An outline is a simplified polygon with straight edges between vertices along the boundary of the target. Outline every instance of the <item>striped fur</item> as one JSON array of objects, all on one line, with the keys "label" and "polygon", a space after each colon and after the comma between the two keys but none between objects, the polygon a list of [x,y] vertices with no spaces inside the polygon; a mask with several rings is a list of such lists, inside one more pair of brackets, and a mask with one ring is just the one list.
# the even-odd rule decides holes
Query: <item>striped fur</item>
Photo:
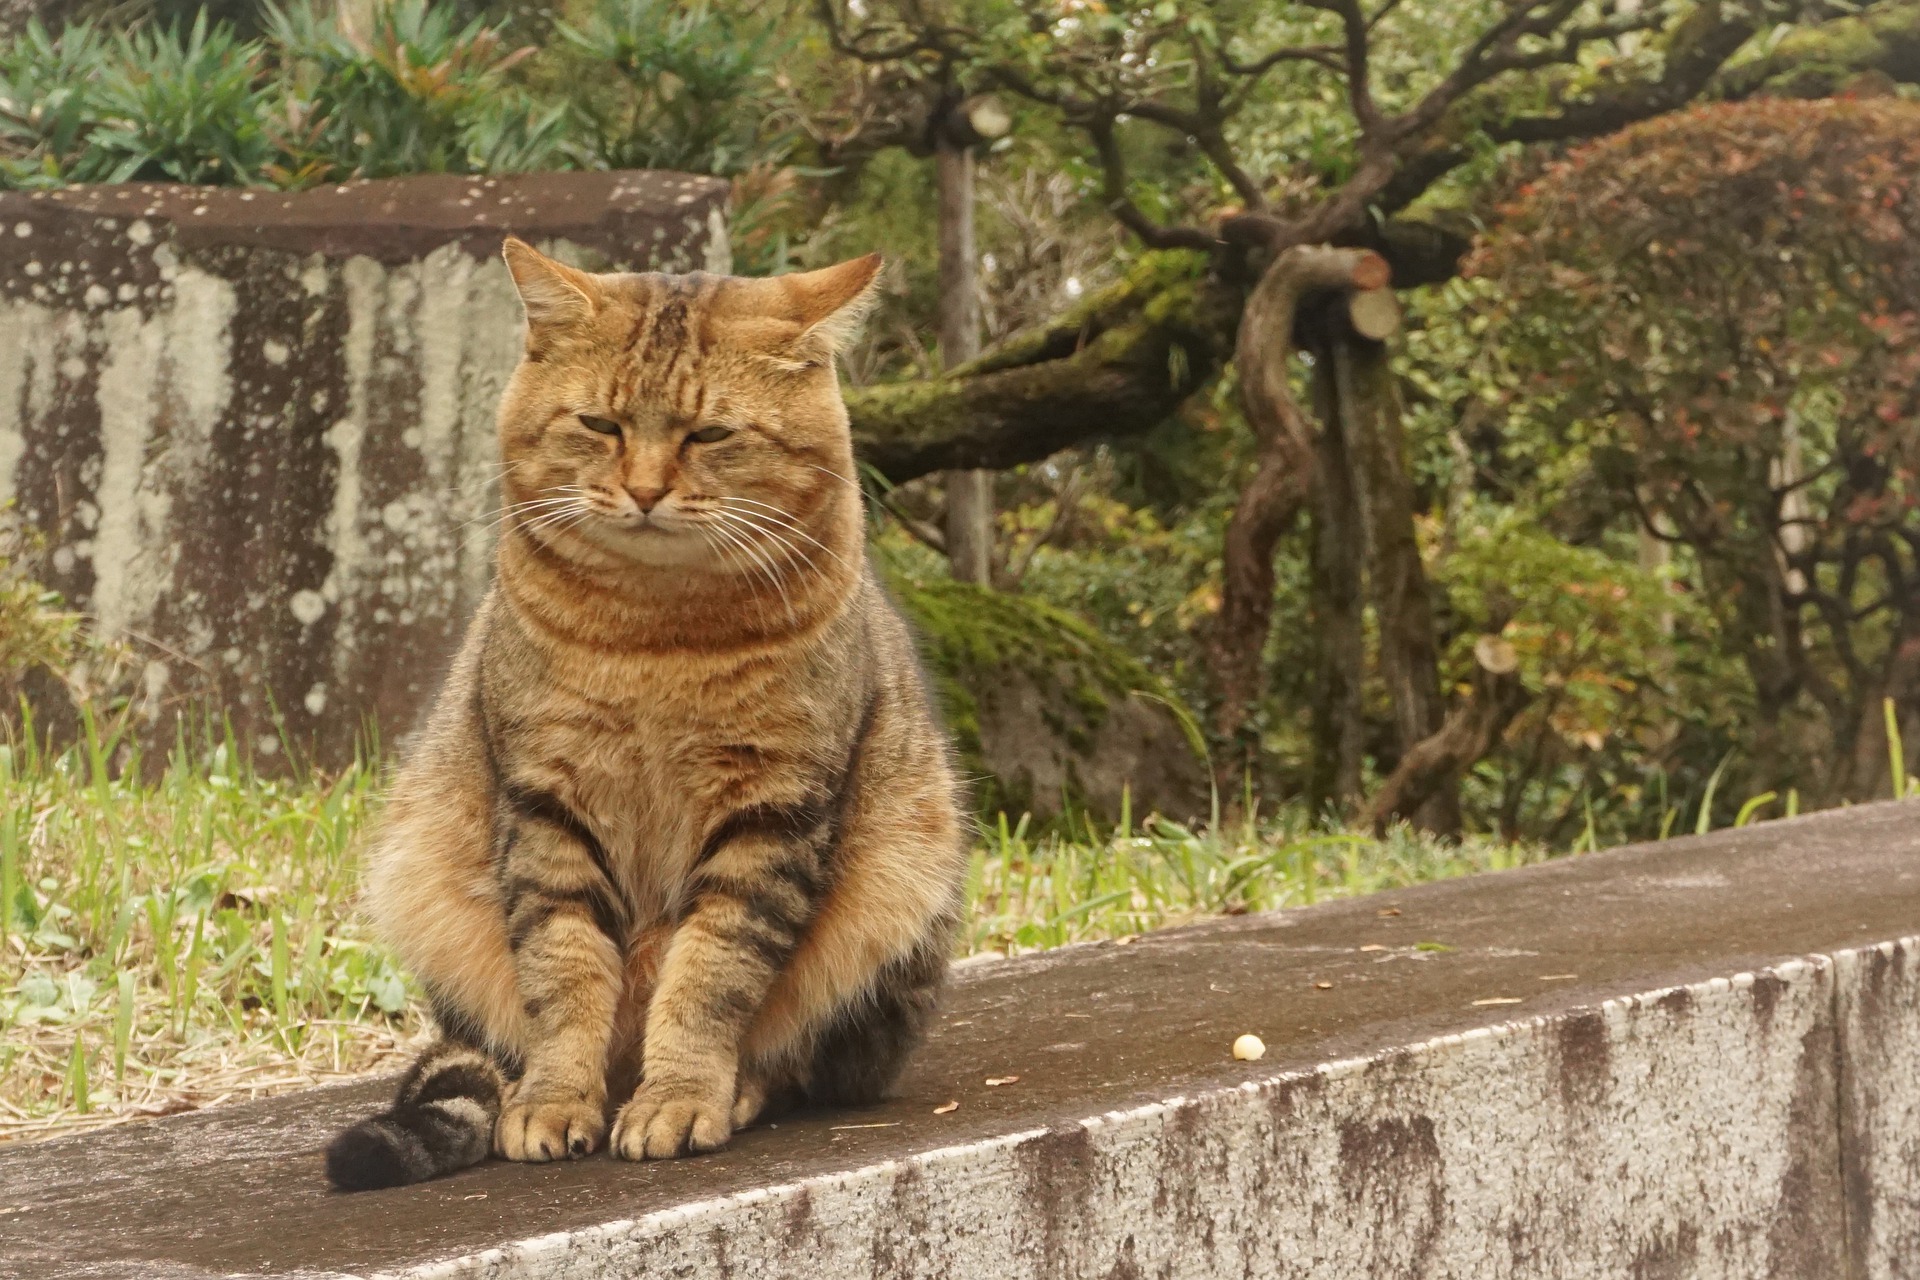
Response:
[{"label": "striped fur", "polygon": [[453,1096],[421,1092],[451,1062],[483,1093],[475,1061],[493,1063],[492,1151],[514,1161],[578,1157],[606,1145],[624,1159],[658,1158],[714,1149],[770,1106],[796,1100],[863,1102],[887,1091],[928,1023],[957,925],[965,849],[955,778],[904,626],[865,562],[863,518],[832,356],[867,302],[877,258],[781,279],[583,275],[510,242],[507,254],[529,316],[527,353],[504,395],[500,421],[506,513],[494,581],[369,849],[368,902],[377,925],[431,992],[450,1046],[430,1050],[392,1111],[342,1135],[329,1162],[341,1186],[387,1185],[442,1173],[475,1154],[471,1140],[454,1141]]}]

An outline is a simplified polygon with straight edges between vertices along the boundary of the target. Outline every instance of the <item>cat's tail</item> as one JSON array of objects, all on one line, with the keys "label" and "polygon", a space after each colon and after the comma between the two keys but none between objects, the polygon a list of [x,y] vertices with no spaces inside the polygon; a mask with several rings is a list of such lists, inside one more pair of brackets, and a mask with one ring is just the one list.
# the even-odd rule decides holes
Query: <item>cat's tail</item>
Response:
[{"label": "cat's tail", "polygon": [[442,1039],[423,1052],[404,1077],[390,1109],[350,1126],[334,1138],[326,1150],[326,1174],[335,1187],[347,1191],[377,1189],[424,1181],[477,1163],[487,1156],[506,1084],[498,1067],[482,1050]]}]

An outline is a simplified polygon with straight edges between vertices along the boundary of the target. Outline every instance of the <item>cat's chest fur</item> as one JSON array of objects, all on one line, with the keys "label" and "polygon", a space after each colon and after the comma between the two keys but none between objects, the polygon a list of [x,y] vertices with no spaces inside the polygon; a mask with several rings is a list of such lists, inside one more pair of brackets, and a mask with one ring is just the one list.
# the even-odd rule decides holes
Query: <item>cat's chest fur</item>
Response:
[{"label": "cat's chest fur", "polygon": [[602,664],[549,687],[543,714],[525,733],[523,759],[550,782],[550,789],[599,839],[628,899],[645,916],[668,916],[676,909],[704,838],[726,815],[788,788],[803,770],[809,744],[827,731],[802,678],[785,663],[689,663],[649,658]]}]

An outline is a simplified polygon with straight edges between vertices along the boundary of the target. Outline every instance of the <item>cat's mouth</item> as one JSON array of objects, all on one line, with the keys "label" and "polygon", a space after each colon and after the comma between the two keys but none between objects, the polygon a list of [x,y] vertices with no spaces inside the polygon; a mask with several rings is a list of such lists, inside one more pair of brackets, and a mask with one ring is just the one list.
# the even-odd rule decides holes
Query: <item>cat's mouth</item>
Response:
[{"label": "cat's mouth", "polygon": [[633,507],[621,508],[592,504],[590,508],[596,521],[621,533],[656,535],[671,535],[689,532],[689,525],[683,513],[660,507],[647,511]]}]

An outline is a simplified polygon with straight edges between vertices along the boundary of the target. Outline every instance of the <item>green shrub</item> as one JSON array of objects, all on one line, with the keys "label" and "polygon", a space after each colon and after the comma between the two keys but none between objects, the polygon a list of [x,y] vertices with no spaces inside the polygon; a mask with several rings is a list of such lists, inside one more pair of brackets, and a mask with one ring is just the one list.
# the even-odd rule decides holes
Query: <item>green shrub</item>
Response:
[{"label": "green shrub", "polygon": [[684,6],[664,0],[597,0],[579,27],[559,23],[558,30],[582,63],[576,103],[584,125],[582,143],[594,162],[614,168],[659,168],[719,174],[734,173],[780,149],[769,136],[765,96],[777,54],[769,29],[742,24],[733,13],[698,3]]},{"label": "green shrub", "polygon": [[1920,104],[1891,98],[1817,103],[1771,100],[1697,108],[1661,117],[1570,153],[1521,188],[1469,265],[1483,279],[1473,317],[1496,342],[1508,377],[1495,396],[1507,440],[1525,441],[1530,456],[1505,469],[1568,526],[1655,537],[1690,571],[1727,654],[1739,656],[1749,708],[1738,737],[1753,769],[1728,776],[1728,792],[1798,788],[1818,804],[1887,795],[1885,697],[1909,736],[1920,717],[1920,381],[1920,190]]},{"label": "green shrub", "polygon": [[82,23],[69,26],[56,38],[36,18],[11,42],[0,42],[0,185],[19,188],[58,186],[69,180],[68,169],[83,154],[92,131],[104,122],[104,108],[98,98],[97,83],[109,64],[111,45]]},{"label": "green shrub", "polygon": [[314,6],[268,7],[268,36],[277,53],[286,158],[273,176],[282,186],[427,172],[475,173],[524,170],[557,165],[565,123],[565,105],[542,109],[509,79],[513,68],[535,52],[531,47],[511,48],[500,31],[478,18],[461,25],[451,9],[421,0],[396,0],[375,10],[369,30],[363,33]]},{"label": "green shrub", "polygon": [[257,43],[239,41],[227,25],[210,26],[203,10],[183,37],[179,27],[138,29],[120,36],[98,73],[95,99],[105,118],[89,133],[86,148],[73,167],[71,180],[93,182],[164,180],[198,184],[246,184],[259,181],[275,150],[265,127],[271,94],[262,81],[263,51]]},{"label": "green shrub", "polygon": [[[358,25],[346,13],[306,0],[266,1],[260,40],[245,40],[201,8],[190,26],[145,24],[111,37],[80,21],[55,36],[37,21],[0,47],[0,187],[41,188],[76,182],[167,180],[213,185],[262,184],[286,188],[416,173],[494,173],[577,167],[666,168],[708,173],[775,172],[789,149],[777,122],[772,26],[701,5],[685,8],[658,0],[595,0],[577,27],[558,23],[559,37],[547,51],[511,43],[502,25],[434,0],[389,0]],[[547,64],[538,74],[526,69],[537,53]]]}]

